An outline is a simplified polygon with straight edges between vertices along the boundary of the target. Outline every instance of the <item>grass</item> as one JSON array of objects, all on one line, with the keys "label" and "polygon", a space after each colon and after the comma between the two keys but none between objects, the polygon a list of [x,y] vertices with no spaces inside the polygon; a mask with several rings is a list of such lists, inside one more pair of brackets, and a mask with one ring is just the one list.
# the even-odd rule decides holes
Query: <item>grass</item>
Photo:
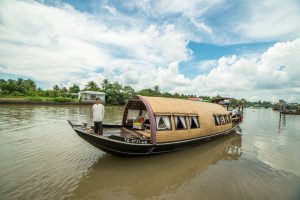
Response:
[{"label": "grass", "polygon": [[35,96],[33,97],[28,97],[27,99],[31,101],[44,101],[44,98],[43,97]]},{"label": "grass", "polygon": [[54,100],[52,101],[57,102],[70,102],[74,100],[72,98],[60,97],[56,97],[52,99]]}]

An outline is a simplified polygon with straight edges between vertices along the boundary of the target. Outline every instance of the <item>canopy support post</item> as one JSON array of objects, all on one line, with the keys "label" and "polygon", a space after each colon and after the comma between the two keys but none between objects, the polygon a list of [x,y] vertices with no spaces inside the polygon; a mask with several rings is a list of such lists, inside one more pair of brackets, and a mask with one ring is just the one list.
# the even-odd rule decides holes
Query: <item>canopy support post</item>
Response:
[{"label": "canopy support post", "polygon": [[143,102],[146,107],[148,113],[150,124],[151,140],[153,145],[157,144],[156,143],[156,124],[154,114],[151,106],[147,99],[143,98],[142,96],[138,95],[138,98]]}]

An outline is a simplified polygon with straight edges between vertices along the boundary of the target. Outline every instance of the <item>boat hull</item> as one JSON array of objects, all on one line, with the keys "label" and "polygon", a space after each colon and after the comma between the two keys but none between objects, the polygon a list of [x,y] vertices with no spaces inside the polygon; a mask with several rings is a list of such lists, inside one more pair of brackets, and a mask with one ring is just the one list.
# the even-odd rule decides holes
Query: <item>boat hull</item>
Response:
[{"label": "boat hull", "polygon": [[73,128],[79,136],[94,146],[103,151],[112,154],[120,156],[141,156],[159,154],[171,152],[185,149],[193,146],[198,145],[209,140],[229,134],[230,134],[237,125],[233,128],[225,132],[218,133],[216,134],[192,139],[184,140],[173,142],[159,143],[154,145],[152,144],[143,144],[129,143],[124,141],[120,141],[103,136],[92,134],[87,133],[79,129]]},{"label": "boat hull", "polygon": [[296,115],[300,115],[300,111],[281,111],[281,114],[285,114]]}]

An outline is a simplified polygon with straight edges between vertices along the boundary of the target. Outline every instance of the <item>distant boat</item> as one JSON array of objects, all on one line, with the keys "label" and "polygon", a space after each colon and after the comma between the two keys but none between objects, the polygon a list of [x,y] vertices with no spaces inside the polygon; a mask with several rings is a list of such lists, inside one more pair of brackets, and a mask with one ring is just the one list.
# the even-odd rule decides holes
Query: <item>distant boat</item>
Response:
[{"label": "distant boat", "polygon": [[104,132],[103,136],[94,134],[93,127],[88,127],[87,124],[81,125],[76,125],[69,121],[70,124],[77,134],[85,140],[96,147],[108,153],[119,155],[134,156],[157,154],[170,152],[184,149],[189,147],[211,139],[217,137],[228,134],[242,122],[243,115],[237,111],[233,112],[229,112],[222,106],[217,104],[211,103],[171,98],[155,97],[138,96],[129,100],[125,107],[123,115],[122,125],[111,125],[103,124]]},{"label": "distant boat", "polygon": [[281,113],[282,114],[289,114],[296,115],[300,115],[300,110],[284,110],[280,111]]},{"label": "distant boat", "polygon": [[272,108],[274,110],[280,110],[281,106],[278,104],[274,104]]}]

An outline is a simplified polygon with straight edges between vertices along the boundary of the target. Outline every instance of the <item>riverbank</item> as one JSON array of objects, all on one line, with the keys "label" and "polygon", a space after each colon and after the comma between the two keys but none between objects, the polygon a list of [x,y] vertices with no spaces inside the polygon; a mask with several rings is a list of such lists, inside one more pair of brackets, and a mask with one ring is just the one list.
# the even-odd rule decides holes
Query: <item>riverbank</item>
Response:
[{"label": "riverbank", "polygon": [[4,97],[5,98],[0,97],[0,105],[7,104],[25,104],[44,105],[91,105],[94,103],[93,101],[89,102],[80,102],[74,99],[66,98],[49,98],[31,97],[18,97],[20,98]]}]

